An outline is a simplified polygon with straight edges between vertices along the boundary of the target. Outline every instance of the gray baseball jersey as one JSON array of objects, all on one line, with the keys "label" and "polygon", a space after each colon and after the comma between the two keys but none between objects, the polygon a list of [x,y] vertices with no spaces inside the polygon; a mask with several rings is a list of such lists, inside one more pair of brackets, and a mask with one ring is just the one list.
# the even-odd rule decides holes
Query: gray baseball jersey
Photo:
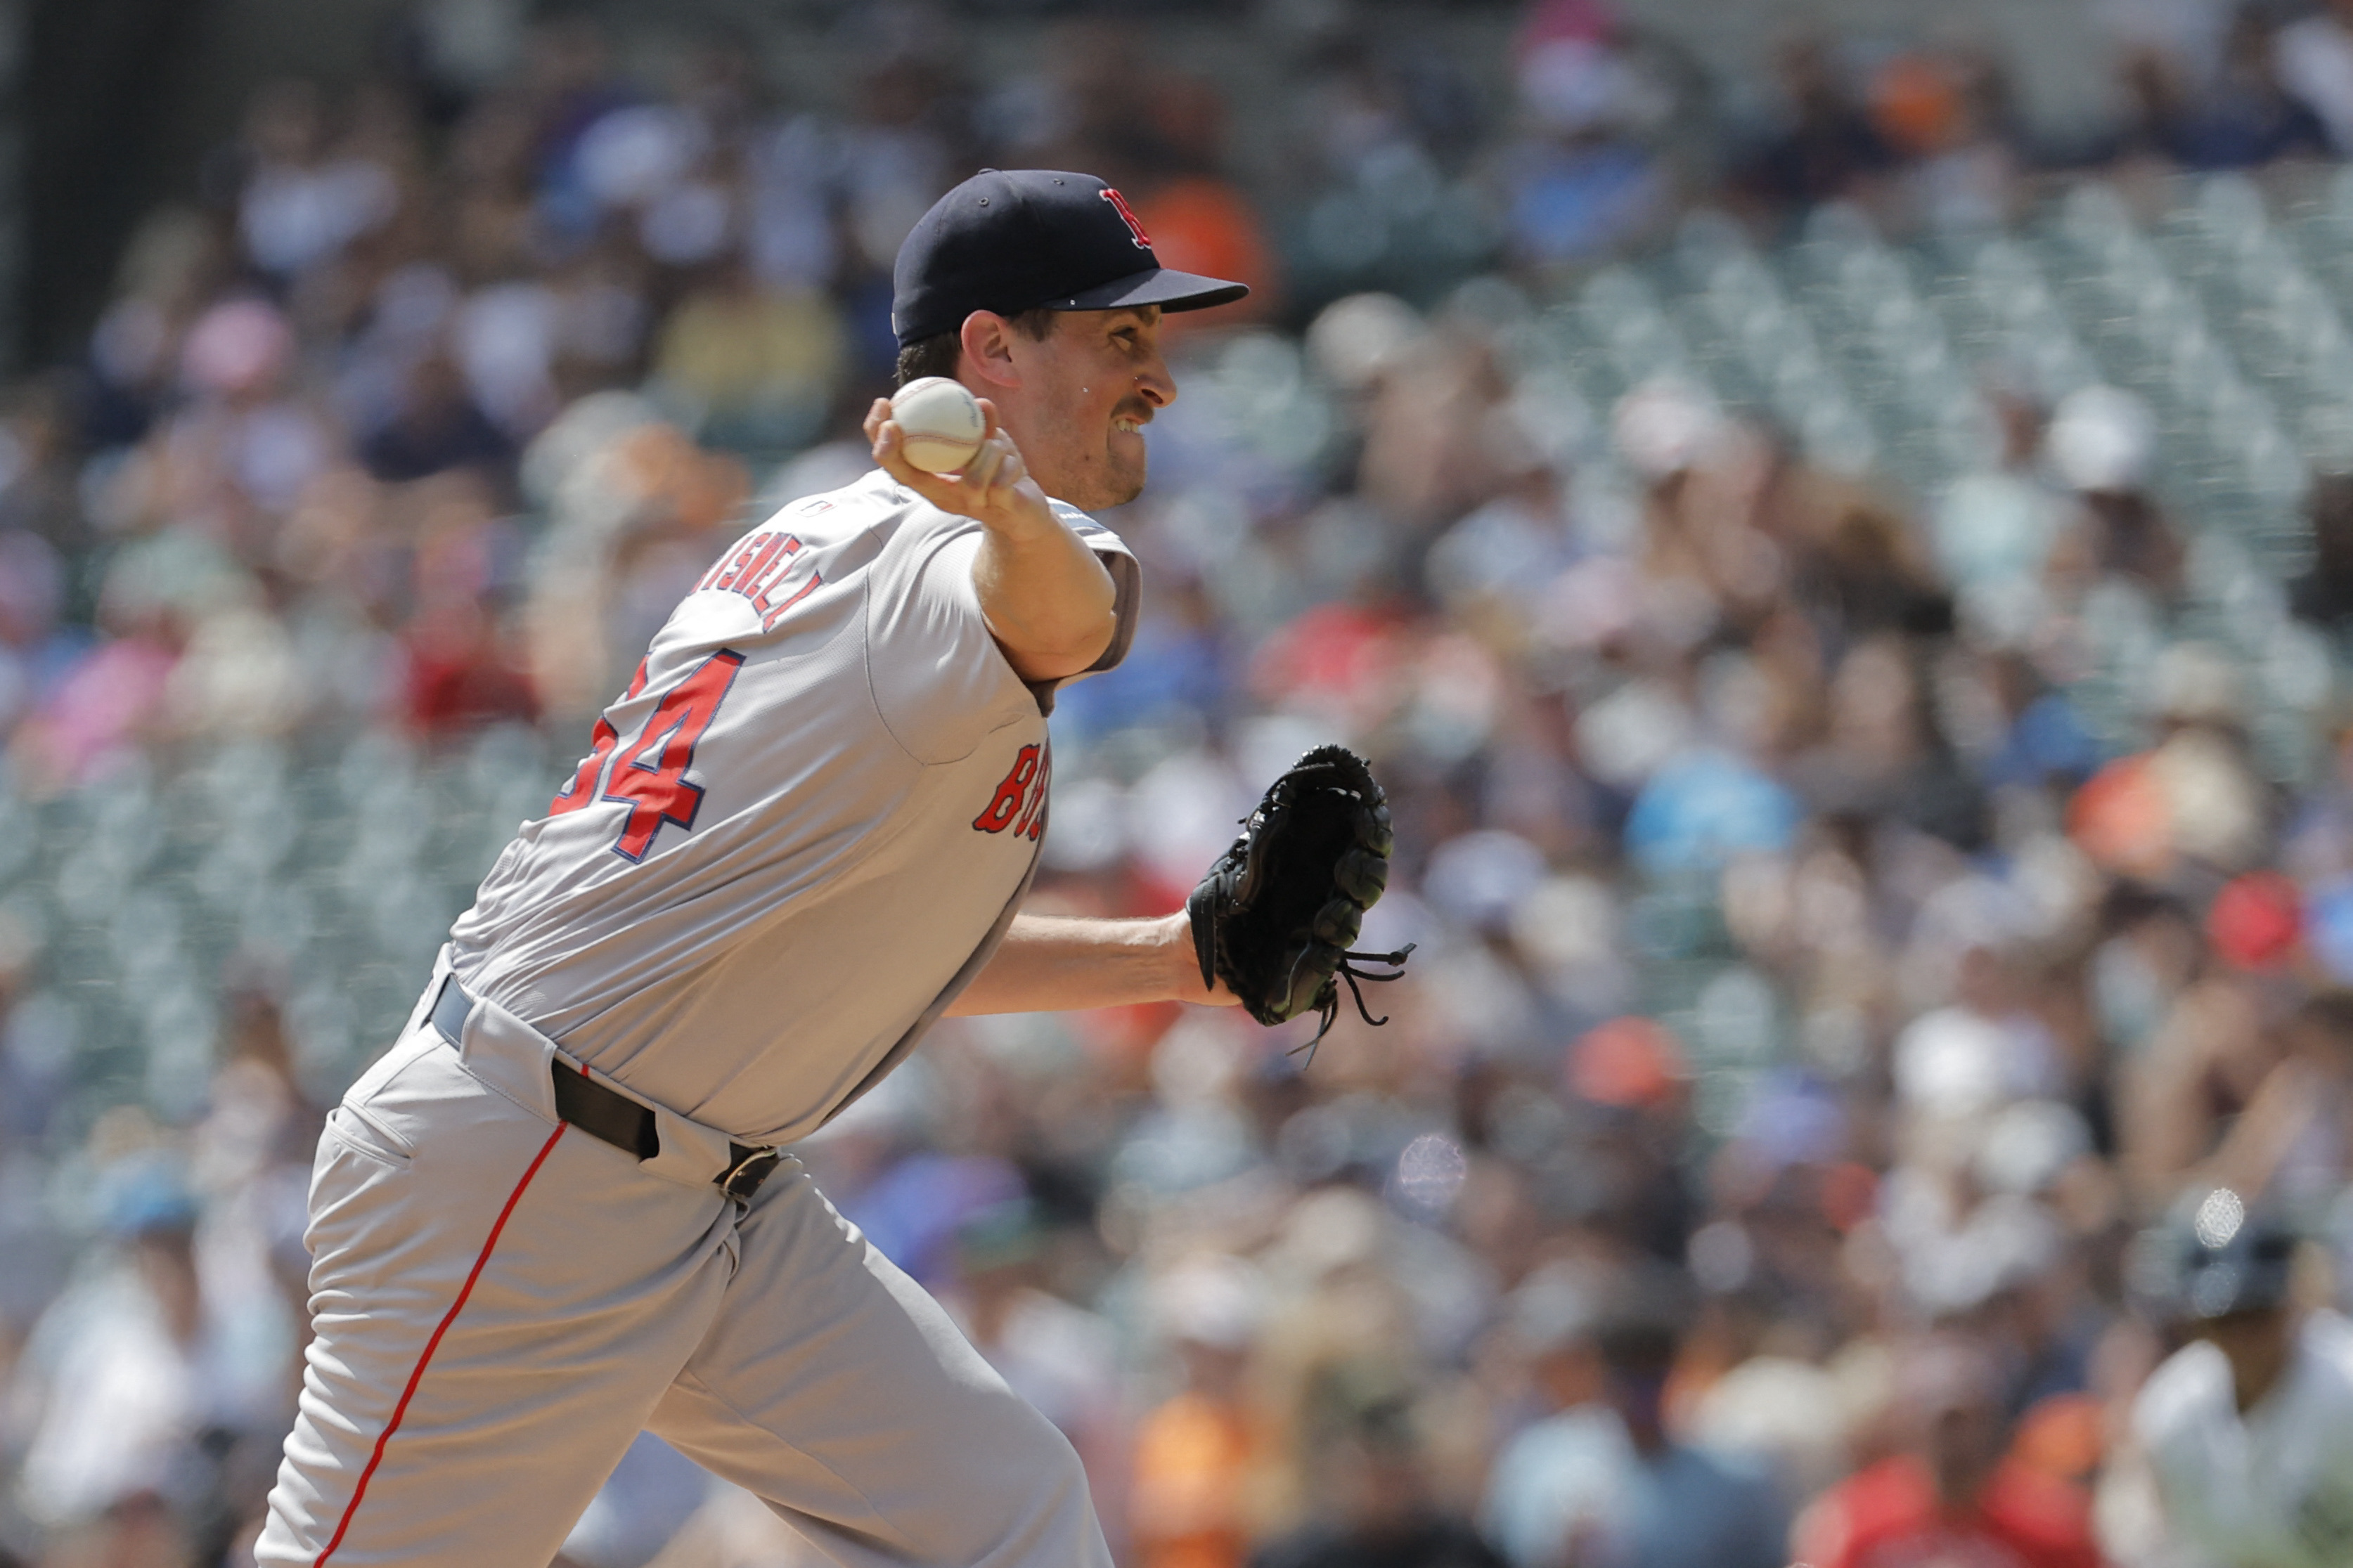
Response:
[{"label": "gray baseball jersey", "polygon": [[[934,508],[878,470],[840,490],[795,502],[728,549],[671,615],[546,816],[523,825],[451,933],[454,969],[472,993],[502,1005],[632,1091],[748,1143],[787,1143],[813,1131],[901,1058],[993,952],[1033,871],[1047,812],[1050,689],[1024,684],[990,637],[971,574],[981,525]],[[1095,670],[1117,664],[1134,636],[1138,572],[1124,543],[1077,510],[1055,501],[1055,512],[1103,558],[1117,586],[1117,630]]]}]

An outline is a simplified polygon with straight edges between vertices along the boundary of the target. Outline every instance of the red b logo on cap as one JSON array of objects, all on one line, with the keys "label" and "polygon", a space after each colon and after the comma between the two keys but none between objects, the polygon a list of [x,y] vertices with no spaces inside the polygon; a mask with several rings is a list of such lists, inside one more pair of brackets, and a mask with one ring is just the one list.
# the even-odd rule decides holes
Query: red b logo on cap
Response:
[{"label": "red b logo on cap", "polygon": [[1115,188],[1104,186],[1098,195],[1113,205],[1131,233],[1134,245],[1139,248],[1150,250],[1151,240],[1124,198]]}]

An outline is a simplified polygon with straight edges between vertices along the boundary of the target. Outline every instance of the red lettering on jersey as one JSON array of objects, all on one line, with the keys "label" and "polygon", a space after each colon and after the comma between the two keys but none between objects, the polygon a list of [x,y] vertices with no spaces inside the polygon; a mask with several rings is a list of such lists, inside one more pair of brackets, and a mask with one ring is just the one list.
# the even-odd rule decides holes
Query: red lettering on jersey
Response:
[{"label": "red lettering on jersey", "polygon": [[747,579],[769,549],[773,548],[776,535],[765,531],[752,535],[734,556],[728,567],[712,584],[715,589],[725,590],[737,588]]},{"label": "red lettering on jersey", "polygon": [[793,566],[795,557],[806,548],[803,541],[789,533],[763,531],[749,537],[733,554],[723,556],[696,585],[695,592],[711,591],[734,592],[745,597],[764,618],[763,629],[772,629],[776,619],[822,582],[814,572],[809,582],[783,604],[772,606],[768,596]]},{"label": "red lettering on jersey", "polygon": [[1102,198],[1113,205],[1130,231],[1136,247],[1146,250],[1151,248],[1152,242],[1127,202],[1116,189],[1105,186],[1099,194]]},{"label": "red lettering on jersey", "polygon": [[809,581],[785,601],[771,609],[767,608],[765,592],[754,600],[754,608],[764,611],[763,630],[769,630],[788,611],[822,584],[821,574],[813,572]]},{"label": "red lettering on jersey", "polygon": [[634,754],[613,767],[601,800],[627,803],[631,808],[615,852],[634,863],[645,859],[663,823],[691,830],[705,790],[685,779],[695,749],[745,659],[741,653],[721,649],[662,698],[639,736]]},{"label": "red lettering on jersey", "polygon": [[1022,811],[1031,785],[1039,773],[1041,750],[1038,744],[1023,745],[1010,771],[998,784],[987,807],[973,821],[974,829],[993,834],[1004,832]]},{"label": "red lettering on jersey", "polygon": [[761,547],[741,571],[733,573],[715,585],[723,590],[731,590],[747,598],[751,597],[753,585],[783,549],[787,536],[780,534],[766,534],[754,540]]},{"label": "red lettering on jersey", "polygon": [[761,533],[745,540],[741,548],[731,554],[723,555],[698,583],[695,591],[703,591],[722,584],[734,576],[766,536]]},{"label": "red lettering on jersey", "polygon": [[[592,752],[581,761],[570,784],[552,800],[549,816],[562,815],[580,809],[596,798],[594,786],[607,757],[617,742],[617,733],[607,717],[600,716],[592,733]],[[621,700],[630,700],[642,693],[647,679],[646,662],[641,659]]]},{"label": "red lettering on jersey", "polygon": [[1050,744],[1042,752],[1040,764],[1023,815],[1014,828],[1015,835],[1037,841],[1044,830],[1052,765]]},{"label": "red lettering on jersey", "polygon": [[765,613],[768,590],[792,568],[793,558],[805,547],[796,535],[780,535],[773,552],[766,552],[736,582],[735,590],[753,601],[754,608]]}]

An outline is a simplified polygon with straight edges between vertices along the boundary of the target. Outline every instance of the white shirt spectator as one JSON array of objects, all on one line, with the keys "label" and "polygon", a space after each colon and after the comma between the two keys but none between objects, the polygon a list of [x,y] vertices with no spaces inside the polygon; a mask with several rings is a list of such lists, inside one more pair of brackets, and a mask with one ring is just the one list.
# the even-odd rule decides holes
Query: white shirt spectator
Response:
[{"label": "white shirt spectator", "polygon": [[2149,1458],[2168,1520],[2187,1542],[2226,1568],[2339,1568],[2353,1558],[2353,1325],[2334,1311],[2316,1310],[2299,1326],[2291,1359],[2278,1384],[2248,1412],[2238,1411],[2231,1367],[2220,1349],[2202,1342],[2186,1346],[2158,1369],[2141,1393],[2133,1415],[2134,1430]]}]

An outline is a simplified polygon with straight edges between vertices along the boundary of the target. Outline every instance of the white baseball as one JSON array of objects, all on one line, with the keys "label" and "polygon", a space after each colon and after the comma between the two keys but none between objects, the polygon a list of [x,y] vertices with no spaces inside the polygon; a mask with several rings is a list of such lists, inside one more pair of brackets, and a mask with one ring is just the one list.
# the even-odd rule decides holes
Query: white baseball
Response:
[{"label": "white baseball", "polygon": [[892,397],[892,416],[903,432],[903,453],[913,467],[935,475],[958,471],[976,455],[986,431],[986,420],[973,394],[957,381],[941,377],[924,377],[907,384]]}]

